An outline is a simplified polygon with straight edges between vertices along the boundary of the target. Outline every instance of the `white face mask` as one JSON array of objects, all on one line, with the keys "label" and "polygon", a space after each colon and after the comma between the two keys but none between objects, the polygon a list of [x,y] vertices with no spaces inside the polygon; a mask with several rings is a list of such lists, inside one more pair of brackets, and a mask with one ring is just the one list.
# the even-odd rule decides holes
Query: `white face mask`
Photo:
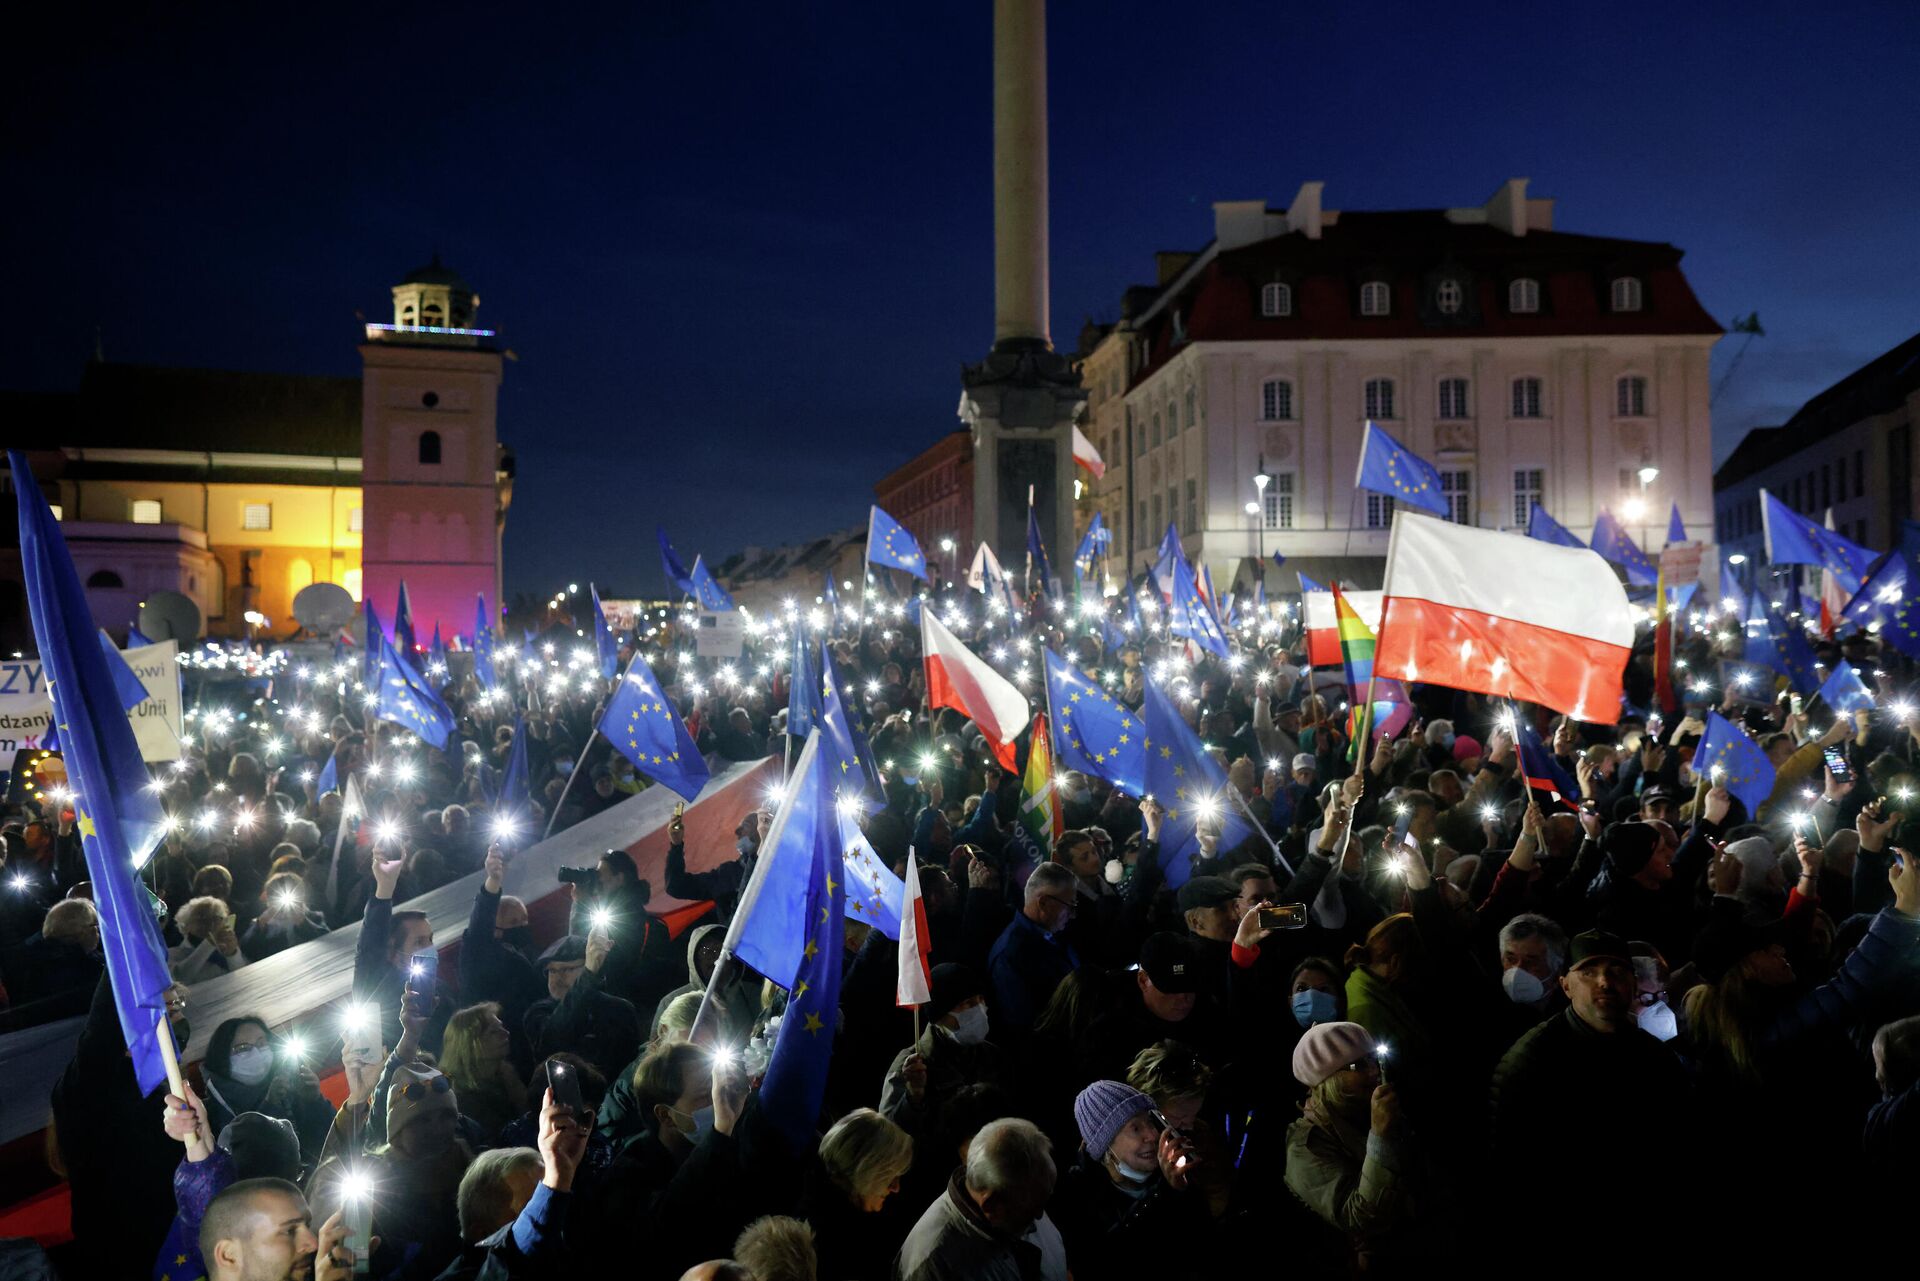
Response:
[{"label": "white face mask", "polygon": [[989,1028],[988,1010],[984,1004],[953,1011],[958,1023],[952,1031],[953,1039],[961,1045],[976,1045],[985,1041]]},{"label": "white face mask", "polygon": [[268,1048],[249,1046],[232,1050],[230,1055],[228,1075],[241,1084],[254,1085],[266,1079],[272,1069],[272,1054]]},{"label": "white face mask", "polygon": [[1652,1005],[1640,1008],[1637,1017],[1640,1028],[1664,1043],[1677,1037],[1677,1016],[1670,1006],[1663,1000]]},{"label": "white face mask", "polygon": [[1515,1003],[1525,1005],[1538,1004],[1546,995],[1546,989],[1541,980],[1522,967],[1516,966],[1503,971],[1502,985],[1509,999]]}]

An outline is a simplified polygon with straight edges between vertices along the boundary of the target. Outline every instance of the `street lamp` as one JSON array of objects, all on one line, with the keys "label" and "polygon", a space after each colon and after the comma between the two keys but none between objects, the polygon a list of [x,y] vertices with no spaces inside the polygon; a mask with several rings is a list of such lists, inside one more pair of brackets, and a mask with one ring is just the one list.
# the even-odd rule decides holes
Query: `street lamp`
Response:
[{"label": "street lamp", "polygon": [[1266,471],[1263,453],[1258,456],[1256,473],[1253,478],[1258,496],[1258,502],[1247,507],[1249,514],[1255,516],[1256,556],[1260,584],[1264,589],[1265,569],[1264,542],[1264,526],[1265,494],[1274,477]]}]

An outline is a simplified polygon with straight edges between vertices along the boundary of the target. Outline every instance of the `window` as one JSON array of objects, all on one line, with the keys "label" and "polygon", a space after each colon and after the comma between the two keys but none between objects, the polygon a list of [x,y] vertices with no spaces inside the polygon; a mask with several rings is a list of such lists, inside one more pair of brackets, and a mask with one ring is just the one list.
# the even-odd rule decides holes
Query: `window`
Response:
[{"label": "window", "polygon": [[1197,498],[1197,482],[1191,478],[1185,482],[1186,498],[1186,510],[1185,533],[1198,533],[1200,526]]},{"label": "window", "polygon": [[1170,485],[1166,494],[1166,518],[1169,525],[1179,524],[1181,514],[1178,485]]},{"label": "window", "polygon": [[1145,455],[1148,448],[1145,429],[1143,425],[1133,423],[1131,419],[1131,411],[1128,415],[1128,426],[1132,433],[1137,457]]},{"label": "window", "polygon": [[1294,522],[1294,502],[1295,494],[1294,475],[1290,473],[1278,473],[1272,475],[1264,496],[1264,513],[1265,527],[1269,529],[1292,529]]},{"label": "window", "polygon": [[1469,417],[1468,402],[1468,381],[1464,378],[1443,378],[1438,383],[1438,419],[1464,419]]},{"label": "window", "polygon": [[1510,282],[1508,304],[1510,312],[1517,314],[1536,314],[1540,308],[1539,282],[1531,278],[1519,278]]},{"label": "window", "polygon": [[1542,416],[1542,380],[1536,377],[1515,378],[1512,383],[1511,418],[1538,418]]},{"label": "window", "polygon": [[1267,421],[1289,421],[1294,420],[1293,387],[1290,381],[1283,379],[1269,379],[1262,384],[1261,417]]},{"label": "window", "polygon": [[1820,507],[1826,507],[1832,503],[1831,474],[1831,465],[1823,463],[1820,472]]},{"label": "window", "polygon": [[1371,420],[1390,420],[1395,418],[1394,383],[1391,378],[1369,379],[1364,383],[1364,416]]},{"label": "window", "polygon": [[1844,501],[1848,495],[1847,471],[1848,463],[1847,457],[1843,454],[1835,461],[1836,477],[1835,490],[1840,500]]},{"label": "window", "polygon": [[1461,469],[1442,469],[1440,473],[1440,490],[1448,509],[1446,518],[1454,523],[1469,525],[1474,523],[1472,503],[1472,471]]},{"label": "window", "polygon": [[1616,380],[1616,417],[1644,417],[1647,411],[1647,379],[1639,376],[1627,376]]},{"label": "window", "polygon": [[1450,316],[1459,314],[1464,303],[1464,290],[1459,280],[1448,278],[1441,281],[1436,290],[1435,297],[1436,307],[1441,314]]},{"label": "window", "polygon": [[1360,297],[1360,311],[1363,316],[1386,316],[1390,314],[1391,303],[1390,287],[1386,281],[1367,281],[1361,286]]},{"label": "window", "polygon": [[86,586],[90,589],[121,589],[124,585],[122,577],[112,570],[101,569],[94,572],[86,579]]},{"label": "window", "polygon": [[1513,471],[1513,523],[1516,529],[1524,529],[1529,525],[1532,511],[1543,504],[1544,496],[1544,468],[1520,468]]},{"label": "window", "polygon": [[1190,387],[1185,391],[1184,404],[1184,426],[1190,430],[1196,425],[1196,395],[1194,389]]},{"label": "window", "polygon": [[1180,421],[1179,414],[1175,402],[1169,401],[1166,407],[1167,440],[1171,440],[1179,433]]},{"label": "window", "polygon": [[350,532],[358,533],[364,531],[364,508],[357,506],[350,509],[348,515],[348,528]]},{"label": "window", "polygon": [[1369,492],[1366,496],[1366,527],[1372,529],[1381,529],[1390,527],[1394,508],[1394,500],[1389,497]]},{"label": "window", "polygon": [[1150,528],[1147,503],[1143,500],[1139,503],[1138,514],[1138,519],[1135,532],[1134,544],[1136,548],[1143,548],[1149,544]]},{"label": "window", "polygon": [[1640,280],[1633,277],[1620,277],[1613,280],[1611,286],[1611,310],[1615,312],[1639,312],[1642,308],[1642,288]]},{"label": "window", "polygon": [[359,602],[362,598],[362,569],[354,568],[345,571],[341,585],[355,602]]},{"label": "window", "polygon": [[429,430],[421,433],[418,440],[418,462],[423,465],[438,465],[441,461],[441,440],[438,432]]},{"label": "window", "polygon": [[130,517],[132,523],[139,524],[156,525],[162,522],[163,514],[161,502],[157,500],[143,499],[132,500]]},{"label": "window", "polygon": [[1271,282],[1264,285],[1261,292],[1261,314],[1265,317],[1286,317],[1292,315],[1291,287],[1287,284],[1279,282]]},{"label": "window", "polygon": [[244,504],[243,510],[242,529],[249,531],[264,531],[272,529],[272,505],[264,503]]},{"label": "window", "polygon": [[1163,514],[1163,500],[1160,495],[1156,494],[1151,498],[1152,514],[1145,545],[1150,546],[1154,545],[1159,531],[1164,527]]},{"label": "window", "polygon": [[1162,427],[1160,415],[1156,412],[1151,416],[1150,436],[1149,443],[1150,447],[1158,447],[1162,442]]},{"label": "window", "polygon": [[1864,496],[1865,469],[1864,464],[1864,450],[1856,450],[1854,457],[1854,475],[1855,479],[1853,497],[1857,499]]}]

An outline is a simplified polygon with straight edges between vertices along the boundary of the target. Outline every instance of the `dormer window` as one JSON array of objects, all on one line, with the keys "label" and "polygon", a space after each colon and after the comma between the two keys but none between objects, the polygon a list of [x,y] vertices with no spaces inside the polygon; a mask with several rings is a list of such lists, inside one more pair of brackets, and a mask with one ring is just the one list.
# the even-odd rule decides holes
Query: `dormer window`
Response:
[{"label": "dormer window", "polygon": [[1435,304],[1441,314],[1449,316],[1458,315],[1464,303],[1464,290],[1459,280],[1448,278],[1440,282],[1435,293]]},{"label": "dormer window", "polygon": [[1269,318],[1287,317],[1292,315],[1292,304],[1291,289],[1288,284],[1280,282],[1269,282],[1261,288],[1261,316]]},{"label": "dormer window", "polygon": [[1617,313],[1636,312],[1643,310],[1643,294],[1641,281],[1633,277],[1619,277],[1612,281],[1610,294],[1612,311]]},{"label": "dormer window", "polygon": [[1389,283],[1374,279],[1363,284],[1360,291],[1360,311],[1363,316],[1389,316],[1391,308],[1391,293]]},{"label": "dormer window", "polygon": [[1514,314],[1537,314],[1540,309],[1540,293],[1539,282],[1532,278],[1518,278],[1509,283],[1509,311]]}]

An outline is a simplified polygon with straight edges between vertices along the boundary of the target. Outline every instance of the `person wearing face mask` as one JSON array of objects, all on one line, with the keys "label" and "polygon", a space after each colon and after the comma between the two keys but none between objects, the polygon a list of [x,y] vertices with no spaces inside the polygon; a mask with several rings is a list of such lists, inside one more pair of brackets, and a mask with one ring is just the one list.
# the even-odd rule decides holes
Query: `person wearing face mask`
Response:
[{"label": "person wearing face mask", "polygon": [[506,848],[497,842],[487,849],[483,882],[478,890],[463,941],[459,968],[462,1001],[468,1006],[491,1001],[500,1006],[500,1017],[512,1034],[511,1060],[524,1077],[532,1065],[533,1052],[524,1032],[526,1012],[548,992],[534,959],[534,938],[524,901],[502,893],[508,860]]},{"label": "person wearing face mask", "polygon": [[1191,1181],[1199,1171],[1199,1159],[1188,1136],[1166,1125],[1150,1096],[1120,1081],[1098,1080],[1084,1088],[1074,1102],[1074,1117],[1082,1145],[1063,1177],[1052,1207],[1067,1251],[1068,1264],[1075,1276],[1104,1277],[1139,1275],[1173,1278],[1200,1276],[1208,1261],[1191,1254],[1190,1244],[1206,1235],[1212,1226],[1205,1200]]},{"label": "person wearing face mask", "polygon": [[1558,981],[1564,967],[1567,948],[1566,933],[1557,922],[1536,913],[1523,913],[1510,919],[1500,930],[1498,940],[1502,988],[1506,998],[1505,1043],[1509,1044],[1536,1024],[1560,1012],[1566,1002]]},{"label": "person wearing face mask", "polygon": [[1669,971],[1665,961],[1649,944],[1636,941],[1629,944],[1633,957],[1636,981],[1636,1019],[1640,1027],[1663,1043],[1673,1041],[1680,1033],[1677,1015],[1668,998]]},{"label": "person wearing face mask", "polygon": [[900,1051],[887,1071],[880,1099],[880,1113],[912,1135],[924,1135],[948,1100],[968,1085],[981,1084],[1010,1088],[1013,1084],[1006,1054],[988,1039],[990,1027],[985,985],[977,971],[967,965],[948,963],[932,967],[929,1003],[922,1008],[923,1031],[914,1046]]},{"label": "person wearing face mask", "polygon": [[332,1124],[334,1109],[319,1091],[318,1078],[311,1068],[291,1056],[284,1045],[276,1045],[264,1021],[250,1016],[227,1020],[214,1028],[202,1066],[208,1117],[213,1133],[222,1130],[240,1113],[255,1112],[291,1122],[298,1137],[303,1155],[309,1163],[316,1161]]}]

